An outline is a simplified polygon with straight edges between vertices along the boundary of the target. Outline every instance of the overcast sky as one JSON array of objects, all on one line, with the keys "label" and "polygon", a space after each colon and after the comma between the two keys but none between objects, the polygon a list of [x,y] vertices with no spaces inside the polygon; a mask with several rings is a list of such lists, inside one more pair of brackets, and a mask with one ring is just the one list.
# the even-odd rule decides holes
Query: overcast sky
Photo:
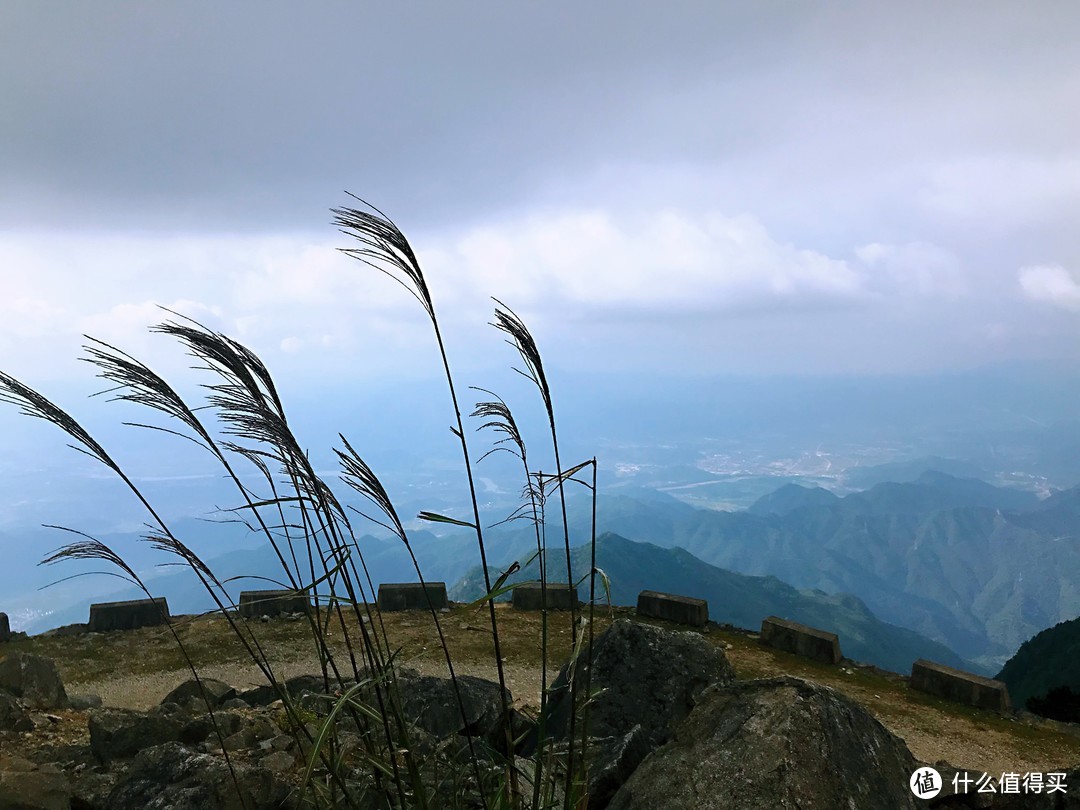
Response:
[{"label": "overcast sky", "polygon": [[509,361],[488,328],[492,294],[508,302],[530,322],[554,367],[773,373],[902,372],[971,368],[1002,361],[1071,363],[1080,343],[1080,7],[1064,2],[757,3],[507,3],[51,2],[7,0],[0,7],[0,369],[40,385],[88,372],[73,360],[85,331],[166,364],[158,339],[143,334],[164,304],[240,338],[288,377],[345,369],[358,380],[400,368],[434,372],[430,334],[415,303],[394,284],[333,250],[350,243],[331,228],[329,210],[358,193],[390,214],[414,242],[447,325],[451,352],[463,366]]}]

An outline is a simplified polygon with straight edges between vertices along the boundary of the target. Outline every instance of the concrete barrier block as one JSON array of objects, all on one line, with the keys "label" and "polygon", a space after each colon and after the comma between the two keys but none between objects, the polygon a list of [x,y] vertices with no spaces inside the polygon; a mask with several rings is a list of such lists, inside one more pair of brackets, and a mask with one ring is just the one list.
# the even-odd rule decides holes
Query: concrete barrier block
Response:
[{"label": "concrete barrier block", "polygon": [[379,586],[377,602],[379,610],[387,612],[410,610],[428,610],[432,608],[439,610],[449,607],[445,582],[429,582],[422,585],[418,583],[384,583]]},{"label": "concrete barrier block", "polygon": [[842,659],[838,635],[782,619],[771,615],[763,621],[759,640],[763,646],[798,655],[821,662],[833,664],[839,663]]},{"label": "concrete barrier block", "polygon": [[[576,586],[571,586],[565,583],[546,583],[546,600],[548,609],[568,610],[579,605]],[[512,605],[515,609],[526,610],[541,610],[543,606],[543,590],[540,583],[529,583],[516,586],[512,592]]]},{"label": "concrete barrier block", "polygon": [[106,603],[91,604],[87,629],[91,632],[106,632],[116,630],[128,630],[146,626],[152,626],[164,624],[170,616],[165,597]]},{"label": "concrete barrier block", "polygon": [[311,605],[306,594],[290,590],[258,590],[240,592],[238,608],[242,617],[249,618],[259,618],[264,615],[273,617],[285,614],[300,613],[306,612]]},{"label": "concrete barrier block", "polygon": [[662,619],[673,622],[698,627],[704,626],[708,621],[708,605],[707,600],[646,590],[639,593],[637,604],[637,615]]},{"label": "concrete barrier block", "polygon": [[0,612],[0,644],[9,641],[11,635],[10,631],[9,618],[7,614]]},{"label": "concrete barrier block", "polygon": [[1006,685],[1001,681],[989,679],[975,674],[955,669],[920,658],[912,665],[910,684],[911,688],[952,701],[976,707],[1005,712],[1011,712],[1011,702]]}]

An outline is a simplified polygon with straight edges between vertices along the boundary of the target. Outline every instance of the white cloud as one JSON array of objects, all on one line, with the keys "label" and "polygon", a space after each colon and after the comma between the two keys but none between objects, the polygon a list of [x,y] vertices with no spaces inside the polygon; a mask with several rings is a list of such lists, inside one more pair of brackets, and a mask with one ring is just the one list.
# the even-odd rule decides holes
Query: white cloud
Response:
[{"label": "white cloud", "polygon": [[875,286],[907,294],[956,296],[965,293],[968,288],[957,258],[951,253],[933,244],[922,242],[913,242],[902,244],[889,244],[874,242],[856,248],[855,255],[864,265],[876,271]]},{"label": "white cloud", "polygon": [[1080,285],[1070,272],[1059,264],[1026,266],[1018,271],[1018,280],[1025,296],[1031,300],[1049,304],[1073,311],[1080,311]]},{"label": "white cloud", "polygon": [[862,274],[845,261],[776,241],[756,218],[709,213],[691,215],[666,210],[647,216],[619,217],[605,211],[591,210],[540,215],[473,229],[426,256],[438,271],[465,282],[455,288],[477,299],[494,294],[510,303],[533,307],[568,307],[583,313],[611,308],[659,312],[755,310],[762,308],[816,306],[860,298],[867,292]]}]

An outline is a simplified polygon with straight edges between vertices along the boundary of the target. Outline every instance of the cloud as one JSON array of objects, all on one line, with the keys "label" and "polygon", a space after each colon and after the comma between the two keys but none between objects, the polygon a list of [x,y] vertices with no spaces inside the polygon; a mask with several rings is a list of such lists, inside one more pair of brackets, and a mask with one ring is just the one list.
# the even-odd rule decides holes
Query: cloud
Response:
[{"label": "cloud", "polygon": [[1070,272],[1059,264],[1026,266],[1018,271],[1018,280],[1024,295],[1031,300],[1052,305],[1068,310],[1080,312],[1080,285]]},{"label": "cloud", "polygon": [[819,308],[858,300],[866,295],[865,278],[849,262],[778,241],[752,215],[730,216],[714,212],[694,214],[663,210],[647,215],[618,215],[602,209],[549,213],[474,228],[426,255],[438,271],[460,281],[455,290],[477,298],[492,294],[520,306],[570,309],[582,313],[601,313],[606,309],[655,313],[756,311],[765,308]]},{"label": "cloud", "polygon": [[854,254],[867,267],[877,271],[875,281],[879,288],[907,294],[926,296],[956,296],[965,293],[968,287],[956,256],[940,247],[926,242],[913,242],[902,244],[889,244],[874,242],[857,247]]}]

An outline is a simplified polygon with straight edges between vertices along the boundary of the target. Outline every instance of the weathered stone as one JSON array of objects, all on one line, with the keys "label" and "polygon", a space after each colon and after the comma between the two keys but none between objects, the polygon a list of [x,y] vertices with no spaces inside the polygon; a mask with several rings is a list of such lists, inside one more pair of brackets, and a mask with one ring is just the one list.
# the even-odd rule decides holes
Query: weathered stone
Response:
[{"label": "weathered stone", "polygon": [[178,719],[157,713],[143,713],[124,709],[109,708],[93,710],[89,713],[90,750],[99,761],[104,762],[130,757],[145,749],[178,739],[183,725]]},{"label": "weathered stone", "polygon": [[603,807],[632,774],[638,765],[651,751],[653,747],[640,725],[635,725],[629,732],[621,737],[596,738],[589,743],[589,767],[590,807]]},{"label": "weathered stone", "polygon": [[10,625],[8,616],[6,613],[0,612],[0,643],[8,642],[11,637]]},{"label": "weathered stone", "polygon": [[50,659],[14,650],[0,660],[0,689],[20,698],[25,707],[33,709],[63,709],[69,707],[69,701],[55,663]]},{"label": "weathered stone", "polygon": [[1011,703],[1007,688],[1003,682],[986,678],[929,661],[921,658],[913,664],[910,682],[911,688],[949,700],[971,706],[1005,712],[1011,711]]},{"label": "weathered stone", "polygon": [[[448,678],[407,673],[399,673],[398,688],[405,720],[438,738],[460,735],[479,737],[489,740],[495,746],[505,748],[498,739],[502,714],[499,684],[478,677],[458,675],[457,683],[461,698],[460,706],[452,681]],[[512,698],[508,690],[505,695],[507,706],[512,705]],[[460,707],[464,705],[464,719]]]},{"label": "weathered stone", "polygon": [[93,708],[99,708],[103,705],[101,697],[95,694],[74,694],[69,696],[70,708],[77,711],[86,711]]},{"label": "weathered stone", "polygon": [[286,751],[275,751],[259,759],[259,763],[261,767],[277,772],[283,772],[288,770],[296,764],[296,756]]},{"label": "weathered stone", "polygon": [[[322,676],[306,674],[288,678],[282,686],[291,698],[298,699],[313,695],[321,695],[326,694],[325,682]],[[250,706],[267,706],[280,699],[281,695],[273,686],[266,684],[239,693],[237,697]],[[339,688],[339,684],[331,678],[331,689]]]},{"label": "weathered stone", "polygon": [[89,615],[88,630],[92,632],[103,632],[136,629],[141,627],[165,624],[170,617],[167,602],[163,596],[159,598],[91,604]]},{"label": "weathered stone", "polygon": [[112,810],[145,810],[157,807],[181,810],[277,810],[295,806],[288,784],[270,770],[233,763],[236,783],[221,757],[196,752],[177,742],[169,742],[143,751],[136,755],[108,797],[107,806]]},{"label": "weathered stone", "polygon": [[17,757],[0,754],[0,808],[7,810],[71,810],[71,792],[66,778],[55,764],[39,765]]},{"label": "weathered stone", "polygon": [[22,732],[31,731],[34,727],[33,722],[17,698],[5,692],[0,692],[0,731],[11,731]]},{"label": "weathered stone", "polygon": [[423,585],[419,583],[384,583],[379,586],[377,603],[379,610],[387,612],[410,610],[440,610],[449,607],[445,582],[428,582]]},{"label": "weathered stone", "polygon": [[[544,589],[540,583],[529,583],[516,586],[512,593],[512,605],[515,609],[524,610],[542,610],[545,599]],[[568,610],[578,606],[578,595],[576,586],[571,586],[564,583],[546,583],[546,603],[548,609],[561,610]]]},{"label": "weathered stone", "polygon": [[608,810],[654,810],[693,807],[699,810],[763,810],[767,808],[799,808],[803,810],[833,810],[852,807],[861,810],[914,810],[918,805],[907,783],[917,764],[904,744],[854,701],[831,689],[788,676],[713,687],[702,694],[692,712],[668,743],[651,754],[613,797]]},{"label": "weathered stone", "polygon": [[236,689],[221,681],[210,678],[201,678],[198,682],[193,678],[182,683],[175,688],[162,700],[161,704],[171,703],[182,706],[187,706],[193,701],[197,701],[200,707],[205,707],[208,700],[212,709],[217,707],[227,700],[236,697]]},{"label": "weathered stone", "polygon": [[[589,711],[589,732],[595,737],[625,738],[640,724],[639,738],[619,754],[619,764],[610,768],[598,762],[597,773],[614,774],[632,771],[644,754],[666,741],[676,726],[688,715],[701,691],[713,684],[731,682],[736,675],[723,652],[694,632],[676,632],[623,619],[615,622],[593,642],[591,655],[588,647],[580,654],[576,667],[579,700],[584,699],[586,682],[594,696]],[[547,731],[555,740],[562,740],[568,736],[571,702],[568,681],[569,666],[565,665],[553,683],[548,708]],[[599,791],[612,789],[611,779],[605,778],[605,785],[591,785],[589,807],[601,807],[608,796]],[[526,755],[536,748],[533,738],[522,749]]]},{"label": "weathered stone", "polygon": [[[203,714],[184,723],[177,738],[182,743],[194,745],[204,741],[213,736],[216,740],[216,734],[220,733],[223,738],[227,738],[239,732],[244,723],[243,718],[237,713],[227,712],[216,712],[213,718],[208,714]],[[217,727],[215,732],[215,722]]]},{"label": "weathered stone", "polygon": [[676,623],[699,627],[705,626],[708,621],[708,605],[707,600],[647,590],[639,592],[637,604],[638,615],[666,620]]},{"label": "weathered stone", "polygon": [[253,619],[265,616],[274,617],[288,614],[303,613],[309,609],[310,603],[306,594],[290,590],[258,590],[241,592],[239,598],[239,613],[246,618]]},{"label": "weathered stone", "polygon": [[760,643],[765,646],[825,663],[836,664],[842,660],[838,635],[776,617],[771,616],[762,621]]}]

